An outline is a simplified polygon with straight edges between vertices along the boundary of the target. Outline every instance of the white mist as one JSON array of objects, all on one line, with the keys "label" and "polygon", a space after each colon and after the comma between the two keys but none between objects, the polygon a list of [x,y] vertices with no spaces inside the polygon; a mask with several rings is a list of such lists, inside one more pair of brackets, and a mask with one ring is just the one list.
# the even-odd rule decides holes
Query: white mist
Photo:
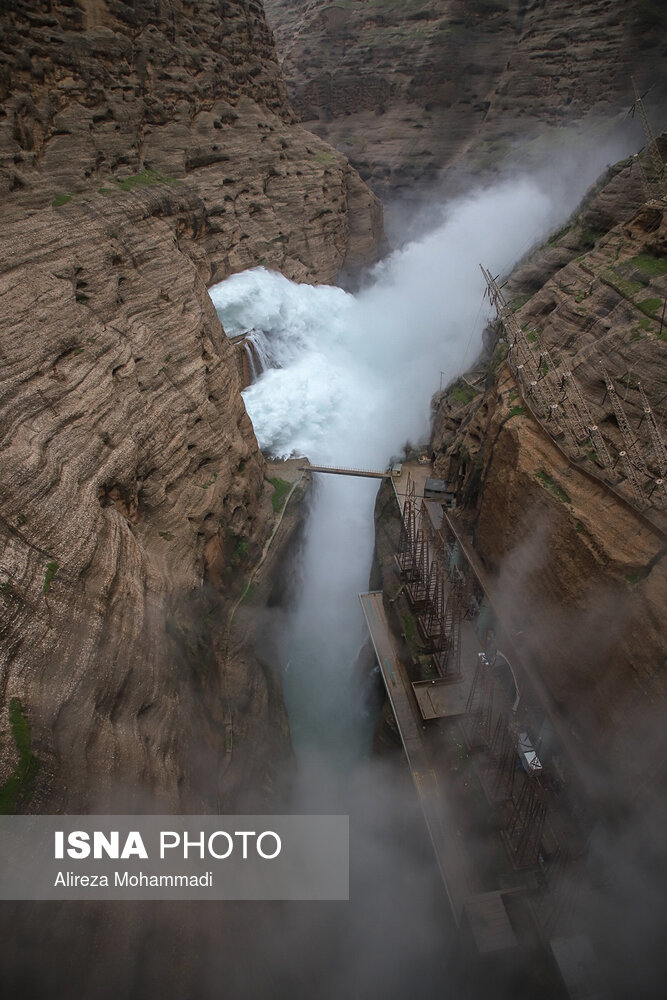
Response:
[{"label": "white mist", "polygon": [[[297,285],[278,274],[261,268],[237,274],[210,290],[228,335],[255,328],[265,358],[274,366],[243,393],[262,450],[274,456],[306,455],[313,463],[383,469],[405,443],[427,439],[430,398],[439,385],[442,370],[449,382],[471,364],[481,347],[481,333],[489,314],[479,262],[495,273],[507,273],[518,259],[568,217],[605,162],[601,159],[544,183],[524,177],[508,180],[446,206],[444,221],[433,232],[396,253],[375,269],[370,286],[354,296],[334,287]],[[372,511],[377,482],[320,475],[303,557],[301,595],[290,622],[285,669],[285,694],[295,746],[303,755],[322,755],[332,763],[352,763],[368,752],[374,720],[366,713],[354,664],[365,637],[357,595],[367,588],[373,547]]]}]

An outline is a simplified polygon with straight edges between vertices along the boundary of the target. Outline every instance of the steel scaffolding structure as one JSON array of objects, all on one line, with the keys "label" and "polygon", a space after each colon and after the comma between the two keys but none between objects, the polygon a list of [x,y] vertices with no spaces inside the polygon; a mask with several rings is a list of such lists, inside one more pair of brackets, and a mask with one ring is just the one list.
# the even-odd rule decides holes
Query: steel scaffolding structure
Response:
[{"label": "steel scaffolding structure", "polygon": [[536,777],[525,777],[511,808],[507,825],[504,831],[504,837],[515,865],[520,868],[537,866],[542,852],[541,846],[547,809],[545,792]]},{"label": "steel scaffolding structure", "polygon": [[408,579],[414,571],[414,565],[416,545],[416,512],[414,483],[408,478],[407,491],[403,507],[397,561],[399,568]]},{"label": "steel scaffolding structure", "polygon": [[432,555],[429,573],[429,580],[426,607],[424,611],[418,618],[418,625],[423,639],[429,644],[441,637],[444,627],[446,600],[446,573],[442,560],[442,553],[436,550]]},{"label": "steel scaffolding structure", "polygon": [[489,745],[491,734],[495,685],[495,679],[493,675],[491,663],[484,653],[479,653],[472,684],[466,706],[466,718],[464,722],[464,728],[468,742],[471,747],[485,747]]},{"label": "steel scaffolding structure", "polygon": [[515,724],[504,719],[505,723],[500,732],[500,739],[495,760],[495,770],[492,788],[493,797],[505,801],[510,801],[513,797],[515,779],[517,772],[517,756],[516,751],[517,733]]},{"label": "steel scaffolding structure", "polygon": [[633,493],[635,500],[639,506],[646,506],[646,499],[638,472],[644,477],[649,478],[649,474],[635,436],[632,432],[626,415],[621,404],[612,381],[603,363],[599,362],[606,388],[606,393],[610,398],[625,448],[619,451],[619,458],[621,459],[625,474]]},{"label": "steel scaffolding structure", "polygon": [[465,610],[463,605],[464,579],[459,570],[455,569],[450,577],[441,629],[438,637],[437,646],[432,658],[433,665],[440,677],[450,679],[458,678],[461,673],[461,642],[460,635],[461,623]]},{"label": "steel scaffolding structure", "polygon": [[412,571],[407,575],[406,588],[407,596],[413,610],[423,608],[427,602],[429,582],[429,549],[427,540],[421,527],[419,527],[416,534],[413,558]]},{"label": "steel scaffolding structure", "polygon": [[442,535],[436,529],[432,522],[427,509],[426,501],[422,499],[420,510],[420,525],[424,531],[428,541],[434,552],[439,551],[443,543]]},{"label": "steel scaffolding structure", "polygon": [[517,762],[516,749],[516,736],[514,723],[509,720],[506,712],[500,711],[496,718],[491,739],[486,752],[479,758],[478,771],[481,783],[490,802],[497,805],[511,799]]}]

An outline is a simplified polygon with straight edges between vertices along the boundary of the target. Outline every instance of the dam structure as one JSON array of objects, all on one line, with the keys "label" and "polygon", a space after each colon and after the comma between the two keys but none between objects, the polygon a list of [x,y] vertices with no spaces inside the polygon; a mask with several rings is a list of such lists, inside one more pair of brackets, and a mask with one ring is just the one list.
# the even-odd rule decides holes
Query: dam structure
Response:
[{"label": "dam structure", "polygon": [[[504,621],[503,604],[452,507],[424,497],[429,468],[404,468],[401,478],[391,482],[400,527],[393,562],[397,590],[393,596],[379,590],[358,595],[455,923],[481,960],[507,960],[527,942],[557,968],[561,979],[571,979],[569,951],[557,942],[579,938],[571,923],[575,901],[572,876],[592,824],[586,774],[572,750],[567,729],[531,661],[517,648],[516,637]],[[585,962],[587,982],[596,979],[592,963]]]}]

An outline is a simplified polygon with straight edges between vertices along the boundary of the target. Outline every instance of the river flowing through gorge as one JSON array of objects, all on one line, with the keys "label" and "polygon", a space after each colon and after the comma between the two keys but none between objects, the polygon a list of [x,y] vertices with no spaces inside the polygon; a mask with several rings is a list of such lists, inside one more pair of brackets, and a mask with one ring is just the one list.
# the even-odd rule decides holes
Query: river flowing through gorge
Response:
[{"label": "river flowing through gorge", "polygon": [[[443,377],[448,382],[466,369],[479,353],[483,328],[492,311],[483,298],[485,285],[479,262],[496,274],[506,274],[517,260],[567,218],[601,167],[599,162],[546,179],[512,178],[433,210],[440,223],[429,234],[397,251],[375,268],[363,290],[353,295],[337,287],[300,285],[262,267],[237,274],[212,288],[210,293],[228,335],[250,334],[266,370],[243,394],[262,450],[273,457],[306,456],[312,463],[381,469],[409,443],[427,440],[430,398]],[[319,756],[329,767],[346,769],[368,756],[375,719],[362,693],[362,679],[355,665],[366,638],[357,594],[367,588],[373,548],[373,506],[377,482],[321,475],[317,482],[302,555],[300,593],[288,621],[283,681],[294,745],[300,761]]]}]

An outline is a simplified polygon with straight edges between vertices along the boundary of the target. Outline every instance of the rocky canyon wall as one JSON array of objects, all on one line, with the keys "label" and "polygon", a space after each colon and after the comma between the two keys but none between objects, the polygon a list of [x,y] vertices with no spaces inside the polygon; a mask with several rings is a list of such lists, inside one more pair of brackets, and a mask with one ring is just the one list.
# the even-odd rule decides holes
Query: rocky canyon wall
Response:
[{"label": "rocky canyon wall", "polygon": [[[433,437],[435,469],[458,490],[460,509],[488,570],[495,576],[511,634],[523,658],[546,684],[553,712],[562,717],[571,738],[570,752],[602,785],[609,779],[605,794],[620,797],[622,787],[633,797],[652,787],[660,770],[667,648],[664,619],[667,585],[665,493],[660,484],[660,457],[655,453],[638,384],[642,387],[663,430],[667,424],[664,390],[667,373],[667,348],[661,310],[667,293],[666,222],[664,204],[642,205],[636,166],[618,164],[569,225],[516,270],[506,290],[528,339],[537,353],[545,347],[553,364],[573,372],[610,453],[614,470],[604,474],[600,456],[591,442],[573,461],[562,434],[556,437],[530,413],[506,359],[507,343],[496,342],[485,379],[472,386],[463,380],[435,399]],[[638,505],[620,455],[626,446],[605,382],[601,361],[611,378],[648,473],[641,478],[648,501]]]},{"label": "rocky canyon wall", "polygon": [[3,224],[0,233],[0,780],[3,809],[227,808],[268,803],[277,766],[290,751],[284,707],[271,673],[252,655],[244,635],[226,633],[228,610],[268,535],[274,516],[264,463],[241,398],[233,353],[207,294],[207,285],[245,267],[264,263],[300,280],[330,281],[377,259],[382,234],[381,207],[342,155],[300,128],[289,107],[262,6],[254,2],[47,0],[2,6],[0,41],[0,182]]},{"label": "rocky canyon wall", "polygon": [[665,86],[664,60],[667,19],[661,4],[643,0],[587,0],[581,4],[563,0],[341,0],[265,0],[266,13],[274,29],[292,103],[306,125],[344,151],[377,192],[409,194],[412,188],[435,180],[442,168],[465,165],[465,171],[493,169],[508,155],[524,164],[554,148],[546,137],[552,128],[589,121],[593,141],[599,141],[599,121],[624,113],[633,98],[629,74],[636,72],[641,87],[655,86],[650,97],[656,108],[664,106]]}]

